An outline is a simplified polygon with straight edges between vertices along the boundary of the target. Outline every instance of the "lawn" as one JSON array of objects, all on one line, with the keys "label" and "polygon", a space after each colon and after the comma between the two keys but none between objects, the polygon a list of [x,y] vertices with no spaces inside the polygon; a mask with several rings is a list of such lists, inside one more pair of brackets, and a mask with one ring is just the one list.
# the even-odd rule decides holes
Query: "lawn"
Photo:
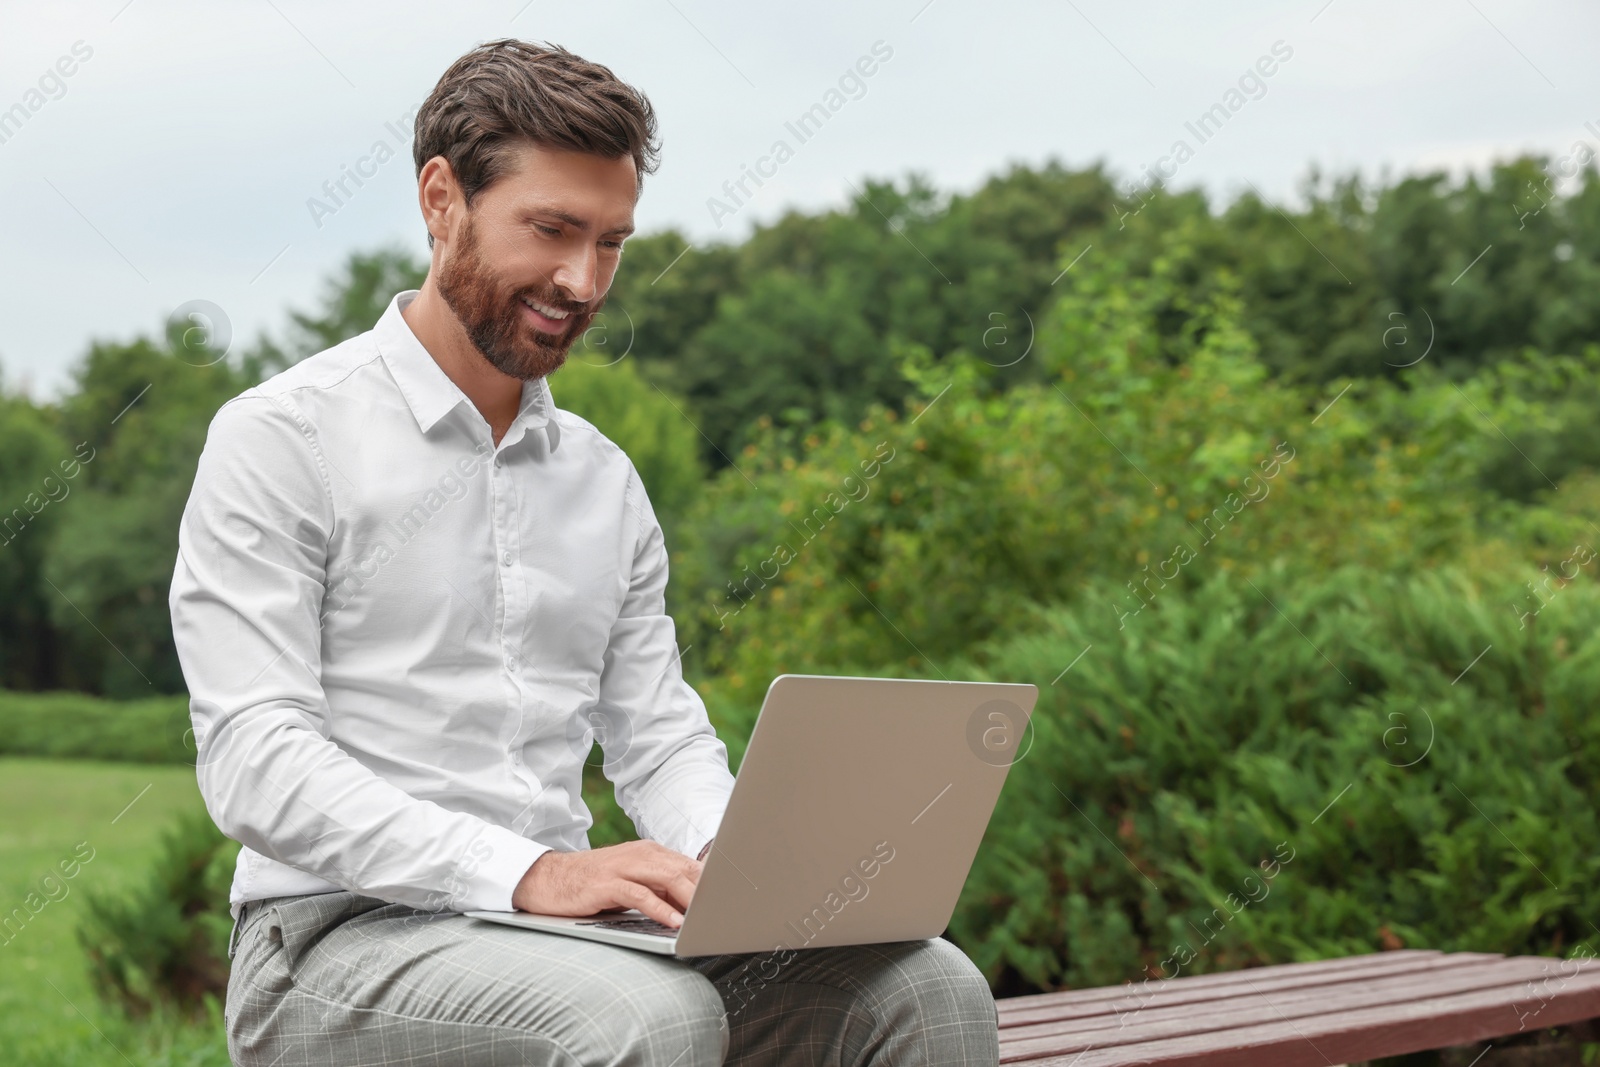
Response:
[{"label": "lawn", "polygon": [[[0,930],[0,1059],[9,1067],[77,1067],[81,1065],[226,1065],[226,1050],[219,1028],[126,1022],[104,1007],[92,991],[75,933],[85,890],[104,891],[144,878],[164,830],[177,813],[201,807],[192,767],[5,758],[0,766],[0,918],[20,907],[27,923]],[[48,902],[33,916],[24,902],[31,892]],[[75,876],[62,879],[62,862]]]},{"label": "lawn", "polygon": [[[94,994],[76,935],[86,891],[116,890],[147,878],[162,835],[179,813],[202,808],[192,766],[107,762],[0,756],[0,922],[12,916],[10,926],[0,925],[0,1067],[75,1067],[106,1064],[139,1067],[224,1067],[228,1062],[219,1016],[213,1026],[180,1024],[172,1021],[132,1023],[108,1009]],[[585,795],[602,823],[593,830],[593,844],[600,845],[633,837],[596,766],[586,774]]]}]

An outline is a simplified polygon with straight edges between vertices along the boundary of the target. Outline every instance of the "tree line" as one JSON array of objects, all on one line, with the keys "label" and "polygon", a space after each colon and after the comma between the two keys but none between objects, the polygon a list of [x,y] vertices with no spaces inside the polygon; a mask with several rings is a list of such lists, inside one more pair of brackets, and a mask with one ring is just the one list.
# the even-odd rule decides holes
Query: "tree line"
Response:
[{"label": "tree line", "polygon": [[[968,193],[944,194],[919,177],[865,182],[840,209],[789,213],[738,242],[693,244],[675,230],[632,239],[605,312],[551,383],[557,402],[593,420],[635,457],[674,543],[674,607],[686,632],[706,632],[711,652],[756,586],[728,601],[735,576],[773,553],[772,525],[815,448],[920,411],[926,382],[962,378],[984,433],[1022,433],[1013,422],[1032,400],[1002,416],[981,405],[1040,392],[1049,402],[1112,347],[1137,343],[1144,363],[1104,382],[1107,420],[1122,423],[1124,449],[1153,430],[1127,418],[1140,409],[1139,383],[1194,372],[1196,356],[1226,345],[1249,347],[1249,391],[1320,397],[1325,383],[1365,383],[1400,405],[1423,370],[1438,390],[1515,373],[1523,411],[1536,393],[1540,419],[1509,416],[1467,477],[1502,500],[1529,502],[1600,461],[1600,430],[1587,414],[1595,399],[1553,357],[1579,358],[1600,333],[1600,192],[1592,165],[1569,175],[1549,158],[1523,157],[1461,181],[1424,173],[1374,187],[1355,177],[1307,176],[1298,209],[1246,194],[1223,206],[1196,191],[1127,190],[1103,167],[1015,166]],[[183,691],[165,603],[179,519],[210,417],[223,402],[273,372],[370,327],[396,291],[420,285],[427,265],[401,249],[354,254],[311,309],[225,356],[180,322],[129,340],[94,342],[61,397],[43,403],[11,390],[0,396],[0,686],[16,690],[69,689],[120,697]],[[954,519],[981,527],[1016,503],[971,502],[973,511],[942,513],[982,463],[954,464],[920,502],[919,536]],[[1220,413],[1216,396],[1181,391],[1141,417],[1189,420],[1193,448]],[[871,560],[888,558],[881,525],[841,568],[871,584]],[[1058,456],[1017,457],[1017,492],[1050,481]],[[1072,596],[1059,575],[1082,573],[1066,561],[1028,580],[1041,601]],[[1100,500],[1103,537],[1125,543],[1131,502]],[[1075,477],[1091,484],[1122,459],[1084,452]],[[877,441],[851,441],[847,467],[872,457]],[[834,524],[833,546],[880,498]],[[924,557],[916,581],[929,581],[953,565]],[[996,443],[979,434],[961,445],[979,451]],[[982,585],[951,593],[982,600]],[[972,614],[957,603],[948,621]]]}]

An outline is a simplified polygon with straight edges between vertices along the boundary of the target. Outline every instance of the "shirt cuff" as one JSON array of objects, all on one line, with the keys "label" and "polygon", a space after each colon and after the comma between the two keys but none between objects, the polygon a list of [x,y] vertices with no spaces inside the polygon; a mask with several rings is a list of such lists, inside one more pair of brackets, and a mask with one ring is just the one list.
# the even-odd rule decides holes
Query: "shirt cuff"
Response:
[{"label": "shirt cuff", "polygon": [[696,834],[690,837],[684,850],[684,854],[691,858],[697,858],[706,845],[713,840],[720,828],[720,816],[713,825],[709,834]]},{"label": "shirt cuff", "polygon": [[460,887],[451,906],[453,911],[515,911],[512,901],[516,886],[536,860],[551,849],[502,827],[490,825],[466,848],[457,872],[457,883]]}]

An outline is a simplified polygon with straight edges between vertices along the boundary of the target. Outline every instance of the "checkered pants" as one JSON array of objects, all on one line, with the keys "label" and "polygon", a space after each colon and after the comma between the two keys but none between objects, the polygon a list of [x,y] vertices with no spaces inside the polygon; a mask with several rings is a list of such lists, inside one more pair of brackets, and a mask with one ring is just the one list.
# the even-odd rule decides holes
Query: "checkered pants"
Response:
[{"label": "checkered pants", "polygon": [[239,920],[226,1009],[229,1052],[242,1067],[354,1067],[448,1065],[704,1067],[721,1064],[913,1067],[917,1065],[996,1065],[998,1060],[996,1009],[984,978],[958,948],[943,939],[800,951],[787,961],[768,953],[679,959],[411,908],[342,892],[250,902]]}]

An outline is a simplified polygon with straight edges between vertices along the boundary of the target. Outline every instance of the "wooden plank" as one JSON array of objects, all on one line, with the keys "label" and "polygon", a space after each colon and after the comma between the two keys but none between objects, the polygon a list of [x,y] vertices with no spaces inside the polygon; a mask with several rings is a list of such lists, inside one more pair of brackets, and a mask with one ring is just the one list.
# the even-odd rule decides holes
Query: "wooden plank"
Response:
[{"label": "wooden plank", "polygon": [[1558,959],[1519,958],[1514,973],[1527,975],[1526,962],[1550,966],[1553,977],[1533,990],[1519,977],[1495,988],[1210,1032],[1063,1054],[1018,1055],[1015,1049],[1002,1054],[1003,1062],[1049,1067],[1135,1067],[1141,1065],[1184,1067],[1322,1067],[1487,1040],[1534,1029],[1568,1024],[1600,1016],[1600,970],[1582,967],[1574,977],[1565,977]]},{"label": "wooden plank", "polygon": [[[1443,958],[1447,954],[1434,950],[1407,950],[1403,949],[1334,959],[1271,965],[1209,974],[1179,977],[1166,980],[1162,987],[1170,990],[1187,989],[1195,986],[1242,981],[1242,976],[1252,976],[1253,980],[1278,976],[1317,973],[1333,973],[1346,968],[1366,966],[1374,961],[1431,958]],[[1059,991],[1006,998],[999,1001],[1002,1013],[1013,1010],[1023,1010],[1042,1004],[1065,1004],[1119,999],[1126,996],[1130,986],[1137,987],[1139,983],[1131,982],[1123,985]]]},{"label": "wooden plank", "polygon": [[1470,963],[1496,961],[1504,958],[1495,954],[1384,953],[1352,958],[1359,964],[1332,969],[1269,967],[1205,976],[1216,980],[1179,985],[1181,978],[1124,988],[1114,999],[1043,1001],[1038,997],[1028,998],[1036,1005],[1019,1010],[1007,1000],[999,1000],[1002,1040],[1008,1029],[1056,1020],[1087,1019],[1100,1015],[1119,1017],[1151,1007],[1203,1003],[1225,999],[1245,993],[1265,993],[1309,987],[1329,987],[1394,975],[1459,968]]},{"label": "wooden plank", "polygon": [[1227,1000],[1207,1003],[1201,1011],[1187,1005],[1148,1008],[1132,1014],[1132,1021],[1112,1015],[1023,1027],[1005,1033],[1006,1048],[1024,1054],[1071,1052],[1089,1048],[1132,1044],[1384,1006],[1431,998],[1501,988],[1541,979],[1551,960],[1481,960],[1441,971],[1388,976],[1368,982],[1303,988],[1270,994],[1246,988]]}]

